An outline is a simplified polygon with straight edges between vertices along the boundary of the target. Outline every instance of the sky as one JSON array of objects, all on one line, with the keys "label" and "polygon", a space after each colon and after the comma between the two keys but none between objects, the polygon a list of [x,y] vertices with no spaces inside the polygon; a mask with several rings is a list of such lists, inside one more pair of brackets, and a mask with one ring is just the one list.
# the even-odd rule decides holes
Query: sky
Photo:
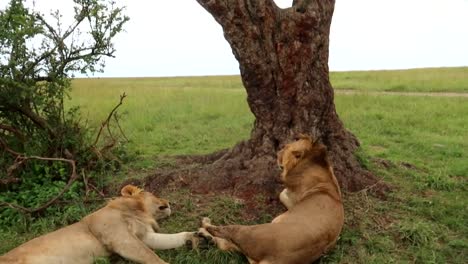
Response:
[{"label": "sky", "polygon": [[[336,0],[330,36],[330,51],[329,66],[331,71],[422,68],[429,67],[468,66],[468,0]],[[126,6],[126,14],[131,18],[124,31],[115,39],[116,58],[106,60],[105,72],[93,76],[110,77],[182,76],[239,74],[239,67],[227,42],[224,38],[221,28],[208,12],[203,9],[195,0],[117,0],[118,4]],[[58,9],[65,15],[72,13],[72,0],[35,0],[36,8],[43,11]],[[284,8],[291,4],[292,0],[275,0],[278,6]],[[8,0],[0,0],[0,5],[3,9]]]}]

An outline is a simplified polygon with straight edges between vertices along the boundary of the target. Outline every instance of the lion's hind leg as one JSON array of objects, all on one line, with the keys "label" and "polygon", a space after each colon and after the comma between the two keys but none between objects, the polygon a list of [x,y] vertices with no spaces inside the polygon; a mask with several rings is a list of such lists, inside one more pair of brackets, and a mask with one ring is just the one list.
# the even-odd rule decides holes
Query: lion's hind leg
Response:
[{"label": "lion's hind leg", "polygon": [[234,244],[225,239],[213,236],[204,228],[200,228],[199,230],[199,234],[209,241],[210,241],[215,244],[218,248],[224,251],[233,251],[240,252],[240,249]]},{"label": "lion's hind leg", "polygon": [[214,228],[217,226],[212,225],[210,219],[206,217],[202,219],[202,226],[199,230],[199,234],[204,237],[209,241],[211,241],[220,249],[224,251],[232,251],[241,252],[241,250],[234,244],[226,239],[214,236],[209,232],[208,232],[207,228]]}]

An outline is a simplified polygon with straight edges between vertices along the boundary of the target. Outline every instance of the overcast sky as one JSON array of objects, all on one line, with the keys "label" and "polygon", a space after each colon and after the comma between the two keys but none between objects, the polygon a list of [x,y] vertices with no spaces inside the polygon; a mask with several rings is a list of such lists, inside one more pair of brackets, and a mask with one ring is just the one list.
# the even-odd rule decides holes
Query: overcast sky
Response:
[{"label": "overcast sky", "polygon": [[[468,0],[336,0],[330,39],[330,59],[329,63],[331,71],[381,69],[396,69],[421,67],[468,66]],[[115,59],[108,59],[104,74],[98,76],[174,76],[239,74],[238,64],[223,36],[221,28],[210,15],[194,0],[116,0],[127,7],[126,13],[131,19],[125,27],[126,31],[117,38],[115,44],[117,50]],[[36,5],[40,10],[59,9],[66,14],[72,7],[72,0],[36,0]],[[275,0],[280,7],[287,7],[293,0]],[[0,0],[3,8],[8,0]]]}]

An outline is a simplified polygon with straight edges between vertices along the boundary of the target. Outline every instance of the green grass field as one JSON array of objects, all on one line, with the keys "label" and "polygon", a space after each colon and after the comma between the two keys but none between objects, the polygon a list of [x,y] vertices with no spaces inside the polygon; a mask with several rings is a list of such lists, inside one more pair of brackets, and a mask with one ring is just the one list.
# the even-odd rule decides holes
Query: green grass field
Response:
[{"label": "green grass field", "polygon": [[379,91],[402,92],[468,92],[468,67],[460,67],[458,68],[429,68],[421,69],[399,70],[363,71],[341,72],[332,72],[330,79],[335,89],[348,89],[360,91]]},{"label": "green grass field", "polygon": [[[358,136],[363,146],[358,154],[364,165],[394,187],[386,200],[375,199],[365,191],[345,194],[346,225],[335,250],[321,259],[319,263],[465,263],[468,258],[468,212],[467,208],[468,144],[468,98],[454,98],[417,96],[360,94],[350,95],[336,94],[337,111],[347,127]],[[117,101],[120,93],[124,91],[129,95],[120,111],[123,115],[122,126],[131,141],[128,145],[129,152],[135,153],[136,161],[127,165],[122,172],[108,176],[114,183],[122,181],[127,177],[144,176],[157,167],[171,162],[170,155],[206,153],[232,146],[237,141],[248,138],[253,119],[245,100],[246,95],[237,76],[213,77],[96,79],[78,79],[74,81],[70,105],[80,105],[90,127],[97,127]],[[468,92],[468,68],[396,71],[332,73],[332,82],[337,89],[355,89],[365,91],[443,91]],[[216,224],[245,223],[241,215],[244,204],[230,197],[205,197],[181,191],[161,193],[173,202],[174,214],[161,224],[165,232],[173,232],[196,229],[201,216],[210,216]],[[0,254],[30,238],[76,220],[98,206],[88,204],[79,206],[70,212],[65,209],[60,214],[34,219],[26,218],[0,236]],[[242,256],[220,252],[214,249],[195,251],[180,249],[157,253],[169,263],[247,263]],[[95,263],[130,263],[118,258],[99,260]],[[252,222],[268,222],[272,216],[265,214]]]}]

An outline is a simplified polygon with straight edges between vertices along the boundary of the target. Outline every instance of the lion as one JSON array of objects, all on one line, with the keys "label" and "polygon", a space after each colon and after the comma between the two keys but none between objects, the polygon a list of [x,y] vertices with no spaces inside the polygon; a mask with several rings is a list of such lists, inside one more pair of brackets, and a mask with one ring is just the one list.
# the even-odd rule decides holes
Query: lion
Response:
[{"label": "lion", "polygon": [[109,256],[113,253],[138,263],[162,264],[167,263],[158,257],[152,249],[167,249],[180,247],[189,244],[195,247],[200,240],[196,232],[183,232],[175,234],[163,234],[155,233],[160,229],[157,220],[167,217],[172,213],[168,201],[157,197],[152,194],[132,185],[127,185],[121,189],[121,196],[112,200],[104,207],[84,217],[81,221],[48,234],[38,237],[19,246],[0,257],[0,264],[52,264],[56,263],[65,264],[92,264],[96,258]]},{"label": "lion", "polygon": [[202,227],[199,231],[214,242],[220,250],[237,251],[243,253],[251,264],[302,264],[311,263],[327,252],[335,245],[344,223],[344,212],[340,189],[327,155],[325,146],[313,141],[310,137],[302,136],[296,141],[288,144],[277,153],[277,162],[282,171],[280,177],[285,187],[278,197],[288,210],[275,218],[271,223],[248,226],[241,225],[213,226],[209,218],[203,218]]}]

